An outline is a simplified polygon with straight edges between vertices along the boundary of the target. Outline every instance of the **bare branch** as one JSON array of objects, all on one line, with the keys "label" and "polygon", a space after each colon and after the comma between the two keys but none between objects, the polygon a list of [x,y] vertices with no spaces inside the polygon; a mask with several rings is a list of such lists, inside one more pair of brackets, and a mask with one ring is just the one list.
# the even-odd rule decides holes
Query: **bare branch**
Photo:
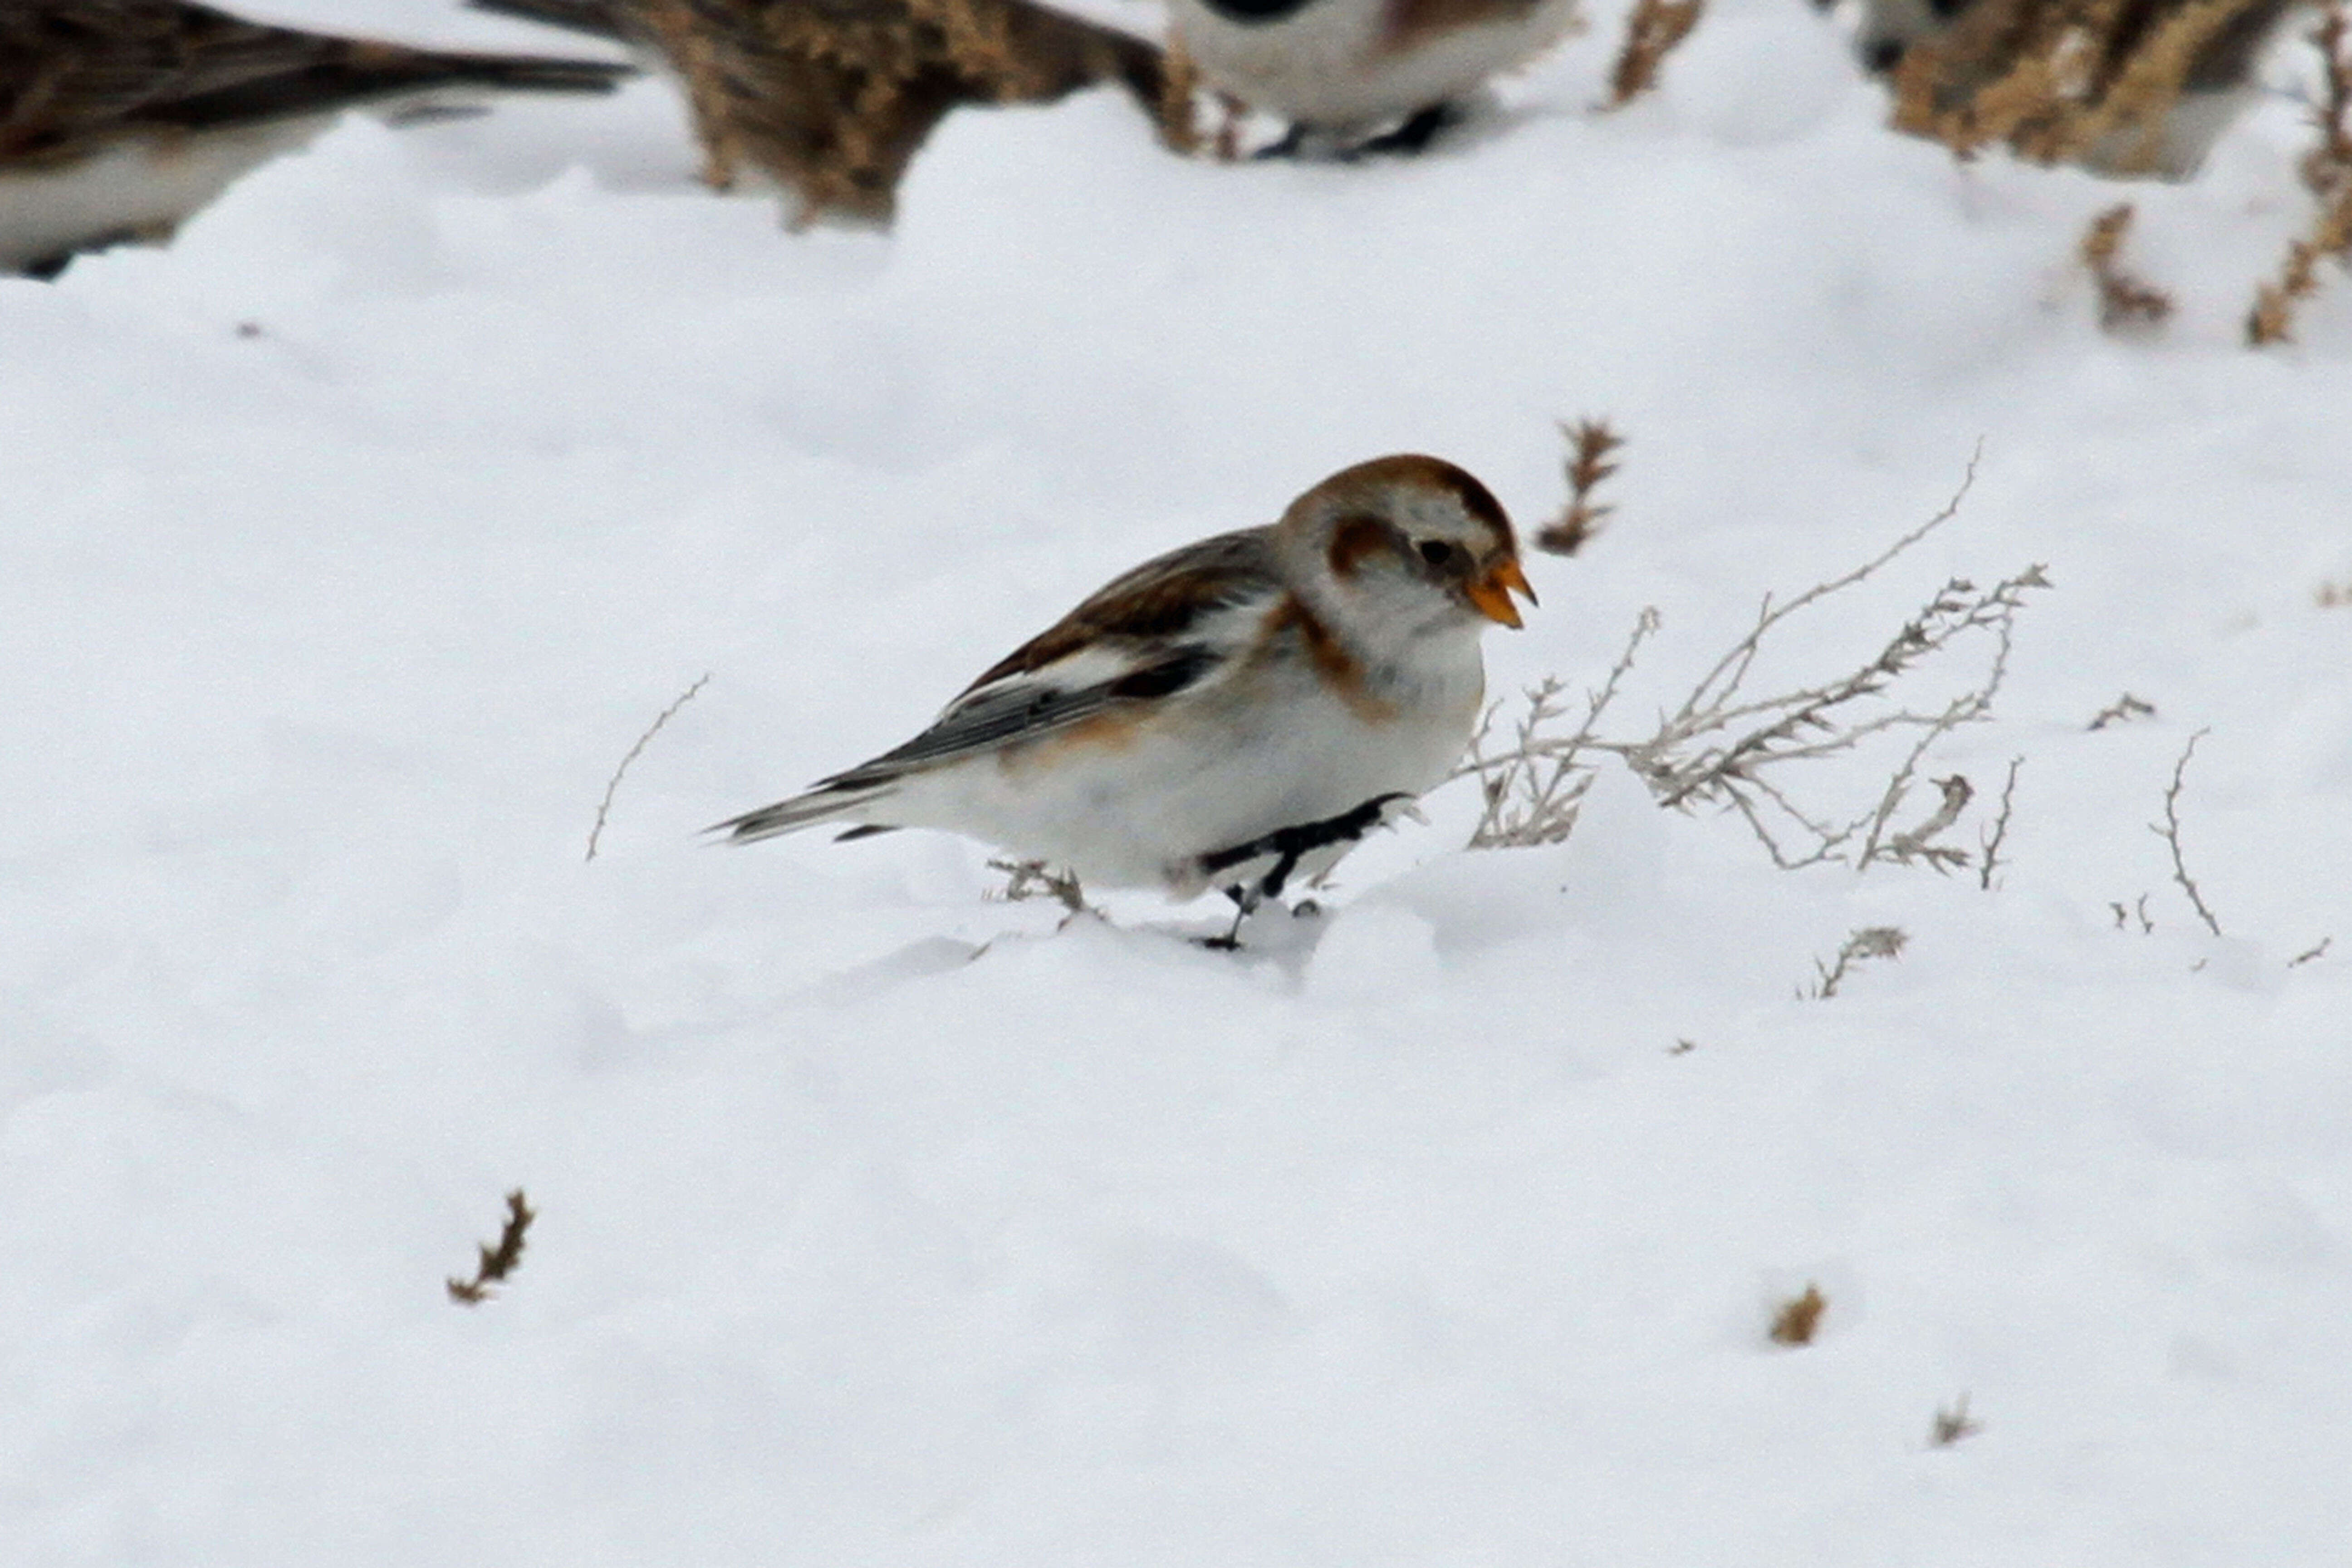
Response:
[{"label": "bare branch", "polygon": [[1897,927],[1860,927],[1850,933],[1839,951],[1832,966],[1814,961],[1819,979],[1810,994],[1810,999],[1826,999],[1835,996],[1849,970],[1857,963],[1882,959],[1899,959],[1908,943],[1908,934]]},{"label": "bare branch", "polygon": [[[1866,580],[1955,515],[1972,483],[1978,458],[1972,455],[1968,473],[1945,509],[1857,568],[1777,604],[1768,595],[1748,632],[1722,655],[1652,734],[1636,740],[1603,735],[1600,727],[1645,640],[1660,625],[1655,610],[1645,610],[1604,684],[1586,699],[1581,723],[1562,736],[1570,709],[1556,679],[1533,688],[1508,742],[1490,750],[1496,715],[1491,711],[1455,776],[1476,775],[1486,797],[1473,847],[1558,842],[1570,833],[1600,753],[1615,754],[1665,806],[1711,805],[1738,814],[1783,869],[1835,861],[1864,868],[1876,862],[1925,863],[1943,871],[1971,862],[1969,851],[1936,841],[1956,825],[1975,792],[1959,774],[1937,781],[1938,805],[1908,831],[1895,827],[1916,776],[1937,744],[1958,726],[1985,720],[2006,677],[2016,616],[2031,592],[2050,585],[2035,565],[1985,589],[1965,579],[1949,580],[1862,666],[1841,678],[1761,698],[1740,695],[1766,638],[1794,614]],[[1850,817],[1825,816],[1793,798],[1774,775],[1785,764],[1885,748],[1881,739],[1902,739],[1888,778],[1871,806]],[[1922,670],[1971,639],[1989,644],[1982,673],[1969,688],[1935,707],[1906,705],[1902,699]]]},{"label": "bare branch", "polygon": [[1643,643],[1658,629],[1661,620],[1655,608],[1643,610],[1622,651],[1600,689],[1587,692],[1583,722],[1564,738],[1547,738],[1540,732],[1568,711],[1560,698],[1564,683],[1549,678],[1528,692],[1528,711],[1516,726],[1516,742],[1507,751],[1490,760],[1483,751],[1496,714],[1490,710],[1465,760],[1448,778],[1478,775],[1486,803],[1470,847],[1525,847],[1563,841],[1573,830],[1580,804],[1593,779],[1593,765],[1582,754],[1593,745],[1595,726],[1614,699]]},{"label": "bare branch", "polygon": [[706,672],[660,712],[623,757],[608,781],[588,838],[584,860],[593,863],[618,786],[623,776],[654,737],[713,677]]},{"label": "bare branch", "polygon": [[2289,961],[2287,967],[2294,968],[2317,960],[2324,956],[2332,946],[2333,937],[2329,935],[2322,939],[2318,943],[2300,953]]},{"label": "bare branch", "polygon": [[2114,724],[2139,718],[2155,717],[2156,707],[2126,691],[2113,703],[2100,711],[2085,728],[2090,731],[2095,731]]},{"label": "bare branch", "polygon": [[1996,818],[1990,830],[1980,835],[1979,887],[1990,891],[2000,849],[2005,841],[2011,821],[2015,784],[2023,760],[2022,755],[2011,759]]},{"label": "bare branch", "polygon": [[2165,822],[2149,825],[2151,830],[2166,840],[2169,848],[2176,880],[2183,889],[2196,911],[2212,934],[2220,938],[2223,933],[2215,916],[2204,901],[2198,885],[2186,868],[2179,834],[2179,801],[2182,792],[2186,767],[2198,743],[2210,730],[2200,730],[2190,736],[2177,763],[2165,799]]}]

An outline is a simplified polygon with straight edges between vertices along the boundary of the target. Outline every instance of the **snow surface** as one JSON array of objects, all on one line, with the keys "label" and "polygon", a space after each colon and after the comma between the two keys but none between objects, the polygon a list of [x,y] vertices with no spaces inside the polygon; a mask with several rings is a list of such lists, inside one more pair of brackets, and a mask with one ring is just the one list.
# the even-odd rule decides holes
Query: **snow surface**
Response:
[{"label": "snow surface", "polygon": [[[57,286],[0,281],[0,1559],[13,1564],[2248,1564],[2343,1562],[2352,1502],[2352,608],[2321,601],[2352,584],[2352,288],[2333,278],[2286,350],[2240,347],[2242,310],[2307,209],[2291,168],[2308,133],[2284,95],[2231,133],[2198,183],[2129,190],[1897,139],[1831,28],[1792,0],[1724,0],[1635,109],[1594,115],[1615,18],[1516,83],[1481,133],[1407,164],[1221,167],[1169,159],[1116,97],[952,120],[915,167],[897,235],[780,233],[772,205],[702,194],[666,86],[396,133],[359,119],[245,181],[170,247],[82,260]],[[1394,447],[1460,459],[1532,523],[1560,503],[1557,419],[1597,413],[1629,436],[1612,529],[1581,558],[1533,563],[1544,608],[1489,645],[1496,689],[1603,675],[1643,605],[1664,614],[1618,717],[1647,720],[1781,595],[1852,567],[1943,505],[1981,439],[1978,480],[1949,526],[1768,650],[1759,684],[1842,674],[1942,580],[2048,565],[1997,711],[1931,759],[1983,791],[1953,838],[1973,845],[2010,757],[2024,758],[1999,885],[1915,868],[1776,870],[1736,818],[1661,813],[1618,771],[1563,847],[1469,853],[1470,787],[1347,865],[1328,910],[1228,958],[1187,944],[1217,912],[1123,902],[1111,927],[990,900],[984,849],[933,836],[705,848],[695,830],[900,740],[984,664],[1146,552],[1265,516],[1332,468]],[[2126,194],[2140,204],[2128,258],[2183,305],[2153,342],[2103,337],[2072,249],[2091,215]],[[478,1309],[446,1299],[518,1184],[541,1213],[518,1272]],[[2183,851],[2227,938],[2204,931],[2152,832],[2182,745],[2204,729],[2180,796]],[[1912,941],[1822,1000],[1800,995],[1851,930],[1895,924]],[[596,860],[582,851],[614,766],[660,710],[709,673],[619,784]],[[1809,1281],[1829,1302],[1811,1346],[1774,1346],[1766,1324]],[[1874,783],[1827,763],[1789,786],[1824,803]],[[315,0],[272,13],[359,26],[394,8]],[[1979,1432],[1937,1447],[1930,1420],[1964,1394]],[[477,22],[443,41],[557,45]],[[2157,716],[2085,730],[2126,690]]]}]

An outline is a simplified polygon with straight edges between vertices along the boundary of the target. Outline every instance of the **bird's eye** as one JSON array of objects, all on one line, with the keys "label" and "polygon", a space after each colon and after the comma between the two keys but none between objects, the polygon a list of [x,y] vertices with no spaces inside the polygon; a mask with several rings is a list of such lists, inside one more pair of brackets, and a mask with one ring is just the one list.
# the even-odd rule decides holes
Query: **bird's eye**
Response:
[{"label": "bird's eye", "polygon": [[1434,540],[1421,542],[1416,549],[1424,561],[1433,566],[1444,566],[1451,560],[1454,552],[1454,546],[1448,542]]}]

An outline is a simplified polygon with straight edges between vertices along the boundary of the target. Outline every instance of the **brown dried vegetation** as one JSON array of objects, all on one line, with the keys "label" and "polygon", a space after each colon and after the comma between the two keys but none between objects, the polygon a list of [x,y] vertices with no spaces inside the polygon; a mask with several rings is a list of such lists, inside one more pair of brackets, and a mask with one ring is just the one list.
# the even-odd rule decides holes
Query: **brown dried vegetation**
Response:
[{"label": "brown dried vegetation", "polygon": [[2288,4],[2282,0],[1978,0],[1947,29],[1909,47],[1895,72],[1895,128],[1941,142],[1964,157],[2000,142],[2034,163],[2070,162],[2112,174],[2186,174],[2194,155],[2166,145],[2167,122],[2185,92],[2220,90],[2241,81]]},{"label": "brown dried vegetation", "polygon": [[2170,295],[2140,280],[2123,267],[2117,257],[2135,215],[2134,205],[2124,202],[2097,216],[2080,246],[2080,256],[2097,286],[2100,301],[2100,325],[2112,333],[2155,327],[2169,317],[2175,307]]},{"label": "brown dried vegetation", "polygon": [[476,1305],[491,1297],[490,1285],[506,1279],[518,1266],[523,1251],[526,1233],[537,1215],[528,1205],[523,1190],[519,1188],[507,1194],[507,1215],[497,1244],[478,1246],[478,1261],[476,1273],[470,1280],[451,1277],[446,1282],[450,1300],[462,1305]]},{"label": "brown dried vegetation", "polygon": [[2323,57],[2323,97],[2312,113],[2320,141],[2303,160],[2300,174],[2317,203],[2311,228],[2290,244],[2277,280],[2261,285],[2245,323],[2248,344],[2258,347],[2291,341],[2294,309],[2319,288],[2318,266],[2322,259],[2352,258],[2352,21],[2342,0],[2333,0],[2310,40]]},{"label": "brown dried vegetation", "polygon": [[1570,445],[1570,454],[1564,467],[1570,495],[1560,515],[1538,531],[1535,542],[1539,549],[1560,555],[1575,555],[1599,531],[1604,519],[1614,510],[1613,505],[1594,503],[1591,496],[1599,485],[1617,471],[1619,465],[1612,457],[1624,443],[1605,420],[1583,420],[1572,426],[1563,424],[1560,430]]},{"label": "brown dried vegetation", "polygon": [[1627,20],[1625,37],[1611,74],[1611,92],[1604,108],[1618,109],[1654,87],[1664,58],[1693,30],[1704,11],[1705,0],[1638,0]]},{"label": "brown dried vegetation", "polygon": [[1782,1303],[1769,1326],[1769,1334],[1774,1343],[1790,1347],[1809,1345],[1814,1338],[1828,1303],[1817,1284],[1809,1283],[1801,1294]]}]

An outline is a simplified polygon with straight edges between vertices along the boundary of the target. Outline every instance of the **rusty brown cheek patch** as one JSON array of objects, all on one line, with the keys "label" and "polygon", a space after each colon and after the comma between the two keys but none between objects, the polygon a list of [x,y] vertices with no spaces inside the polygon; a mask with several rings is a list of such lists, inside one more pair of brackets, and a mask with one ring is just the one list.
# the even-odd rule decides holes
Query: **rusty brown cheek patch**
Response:
[{"label": "rusty brown cheek patch", "polygon": [[1343,520],[1335,530],[1327,553],[1332,574],[1342,579],[1351,578],[1366,557],[1383,551],[1394,551],[1396,541],[1390,526],[1373,517],[1359,516]]}]

